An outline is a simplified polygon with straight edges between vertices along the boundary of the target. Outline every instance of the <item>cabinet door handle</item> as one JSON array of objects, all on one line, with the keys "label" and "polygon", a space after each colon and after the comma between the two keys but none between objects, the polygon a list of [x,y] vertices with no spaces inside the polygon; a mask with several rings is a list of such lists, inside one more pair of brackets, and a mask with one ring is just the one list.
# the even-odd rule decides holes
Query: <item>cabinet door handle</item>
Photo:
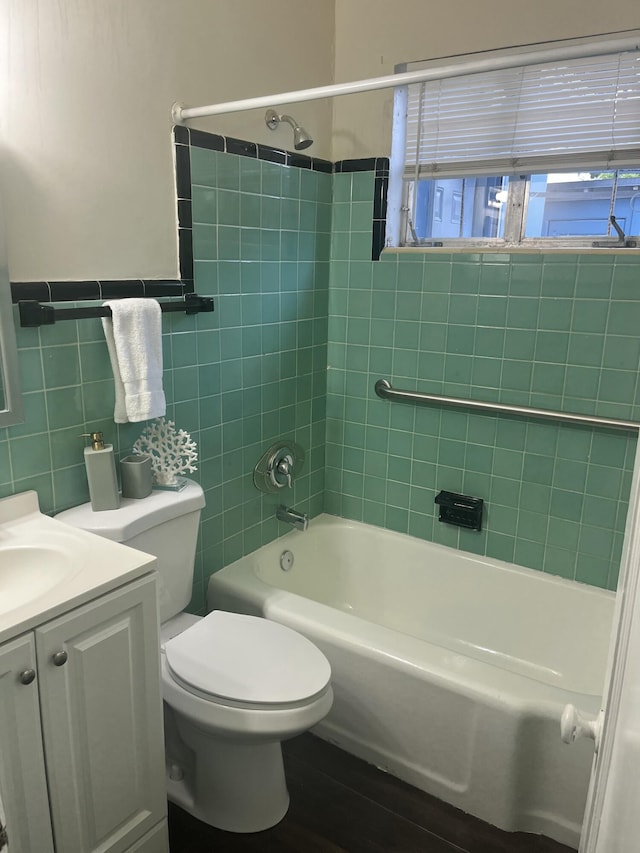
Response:
[{"label": "cabinet door handle", "polygon": [[52,655],[52,661],[54,665],[59,667],[64,665],[67,662],[68,656],[67,652],[63,650],[57,652]]},{"label": "cabinet door handle", "polygon": [[35,680],[36,676],[36,671],[33,669],[26,669],[20,673],[19,678],[20,682],[24,685],[29,685]]}]

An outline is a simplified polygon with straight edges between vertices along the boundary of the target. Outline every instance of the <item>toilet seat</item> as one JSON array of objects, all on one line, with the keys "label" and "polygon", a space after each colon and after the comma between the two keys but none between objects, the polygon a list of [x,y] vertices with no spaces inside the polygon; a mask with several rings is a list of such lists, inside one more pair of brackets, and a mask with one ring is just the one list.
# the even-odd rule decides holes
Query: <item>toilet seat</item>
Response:
[{"label": "toilet seat", "polygon": [[304,637],[286,626],[262,618],[215,610],[163,644],[169,674],[185,690],[209,701],[236,707],[275,709],[296,708],[313,701],[328,689],[331,675],[330,665],[323,653]]}]

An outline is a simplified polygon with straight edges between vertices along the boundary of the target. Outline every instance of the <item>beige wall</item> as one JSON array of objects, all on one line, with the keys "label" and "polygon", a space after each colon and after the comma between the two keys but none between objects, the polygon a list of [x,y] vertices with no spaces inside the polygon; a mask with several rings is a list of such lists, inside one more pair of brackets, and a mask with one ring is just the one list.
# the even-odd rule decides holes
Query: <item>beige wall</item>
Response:
[{"label": "beige wall", "polygon": [[[333,82],[333,0],[60,0],[2,0],[0,7],[0,129],[2,133],[0,188],[7,214],[10,274],[13,281],[176,277],[177,266],[170,110],[173,101],[199,105]],[[190,126],[291,148],[292,140],[287,126],[271,132],[264,126],[264,110],[193,122]],[[315,102],[290,109],[317,141],[310,153],[328,158],[331,147],[331,103]]]},{"label": "beige wall", "polygon": [[[395,64],[406,62],[544,41],[556,40],[640,27],[640,4],[635,0],[624,0],[608,6],[604,15],[601,5],[591,0],[453,0],[436,3],[417,0],[335,0],[335,82],[344,82],[393,73]],[[334,159],[389,154],[393,96],[391,90],[335,98],[333,115]]]},{"label": "beige wall", "polygon": [[[199,105],[388,74],[398,62],[602,32],[625,28],[640,27],[640,4],[635,0],[622,0],[606,9],[585,0],[457,0],[437,4],[417,0],[200,0],[2,0],[0,7],[0,190],[7,212],[10,273],[14,281],[176,276],[177,270],[170,109],[172,102]],[[336,159],[389,153],[392,93],[387,91],[295,105],[289,109],[317,140],[309,154]],[[289,128],[268,131],[261,110],[191,122],[189,126],[291,148]]]}]

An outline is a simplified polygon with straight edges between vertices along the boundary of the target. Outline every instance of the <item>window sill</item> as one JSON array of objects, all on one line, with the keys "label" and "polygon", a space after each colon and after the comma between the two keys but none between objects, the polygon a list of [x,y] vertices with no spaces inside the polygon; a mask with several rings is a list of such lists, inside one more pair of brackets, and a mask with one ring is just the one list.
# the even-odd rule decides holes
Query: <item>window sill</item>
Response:
[{"label": "window sill", "polygon": [[456,246],[385,247],[382,252],[382,256],[397,254],[502,254],[507,255],[518,254],[541,255],[558,254],[603,255],[640,256],[640,247],[634,248],[606,247],[566,246],[561,247],[507,246],[488,245],[484,246],[470,244],[465,246],[460,245]]}]

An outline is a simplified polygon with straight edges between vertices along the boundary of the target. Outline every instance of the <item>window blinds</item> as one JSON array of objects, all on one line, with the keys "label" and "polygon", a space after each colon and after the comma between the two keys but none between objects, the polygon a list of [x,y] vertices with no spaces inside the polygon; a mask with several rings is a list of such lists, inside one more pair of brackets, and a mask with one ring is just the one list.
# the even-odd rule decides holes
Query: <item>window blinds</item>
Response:
[{"label": "window blinds", "polygon": [[481,73],[411,85],[408,90],[405,154],[405,177],[527,174],[640,165],[640,53],[628,52]]}]

